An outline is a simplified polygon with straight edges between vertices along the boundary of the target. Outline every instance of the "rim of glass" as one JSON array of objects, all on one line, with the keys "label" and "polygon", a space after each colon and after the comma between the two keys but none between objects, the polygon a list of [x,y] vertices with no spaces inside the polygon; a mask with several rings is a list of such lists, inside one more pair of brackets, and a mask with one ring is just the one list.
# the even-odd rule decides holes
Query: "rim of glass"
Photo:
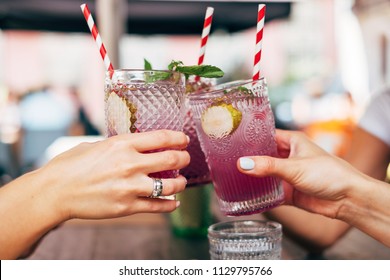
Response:
[{"label": "rim of glass", "polygon": [[259,79],[254,81],[252,79],[242,80],[237,80],[224,83],[209,87],[207,91],[201,90],[194,92],[190,93],[189,96],[190,100],[198,100],[212,98],[217,96],[218,98],[222,93],[225,97],[229,95],[229,93],[223,92],[227,89],[235,87],[239,87],[244,85],[256,83],[260,83],[261,86],[266,86],[266,80],[263,76]]},{"label": "rim of glass", "polygon": [[178,75],[183,75],[184,77],[184,74],[176,71],[169,70],[151,69],[153,70],[138,69],[124,68],[122,69],[106,70],[106,74],[115,73],[125,73],[129,72],[136,73],[151,73],[155,72],[162,73],[160,72],[166,73],[170,73]]},{"label": "rim of glass", "polygon": [[[257,236],[260,234],[270,234],[274,233],[281,232],[282,226],[280,223],[274,221],[260,220],[236,220],[234,221],[220,222],[209,226],[208,231],[209,235],[228,236]],[[243,225],[248,227],[246,228],[255,227],[258,225],[262,225],[268,230],[261,232],[227,232],[219,229],[232,229],[236,227],[233,225]]]},{"label": "rim of glass", "polygon": [[155,69],[148,70],[142,69],[124,68],[120,68],[122,69],[107,70],[106,73],[115,72],[160,72],[175,73],[183,75],[183,74],[177,71],[175,71],[164,69],[165,70]]},{"label": "rim of glass", "polygon": [[[107,70],[105,73],[105,83],[114,84],[120,81],[132,84],[150,84],[152,85],[157,83],[159,84],[170,83],[179,84],[185,87],[186,82],[184,74],[176,71],[166,70],[159,70],[151,69],[153,70],[135,69],[116,69],[112,70]],[[163,74],[167,74],[165,78],[163,78]],[[151,78],[155,78],[155,80],[147,80]]]},{"label": "rim of glass", "polygon": [[120,69],[108,70],[105,72],[107,77],[111,77],[116,73],[125,73],[123,74],[130,73],[140,74],[149,73],[151,74],[156,73],[170,73],[174,75],[178,75],[184,77],[184,74],[176,71],[169,70],[151,69],[153,70],[137,69],[132,69],[122,68],[124,69]]}]

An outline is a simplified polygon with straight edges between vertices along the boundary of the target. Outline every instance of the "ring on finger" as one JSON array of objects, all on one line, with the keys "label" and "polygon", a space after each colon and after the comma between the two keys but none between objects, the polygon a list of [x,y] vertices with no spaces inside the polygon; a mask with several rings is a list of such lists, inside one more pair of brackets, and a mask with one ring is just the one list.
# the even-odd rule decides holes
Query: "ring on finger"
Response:
[{"label": "ring on finger", "polygon": [[163,184],[161,179],[159,179],[153,178],[153,190],[150,196],[151,198],[155,198],[161,196],[163,189]]}]

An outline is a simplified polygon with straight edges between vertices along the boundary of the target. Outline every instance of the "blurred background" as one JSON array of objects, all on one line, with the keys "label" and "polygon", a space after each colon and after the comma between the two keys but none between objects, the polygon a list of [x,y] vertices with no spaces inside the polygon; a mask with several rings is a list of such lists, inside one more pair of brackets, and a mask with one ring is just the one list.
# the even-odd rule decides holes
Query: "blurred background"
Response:
[{"label": "blurred background", "polygon": [[[314,140],[328,151],[342,156],[356,122],[373,94],[390,82],[390,0],[311,0],[307,1],[260,1],[267,4],[266,21],[264,32],[261,71],[268,81],[270,97],[278,128],[303,130]],[[84,1],[68,0],[0,0],[0,179],[4,182],[38,166],[46,150],[57,138],[65,136],[104,135],[104,65],[79,7]],[[84,2],[88,4],[94,17],[107,50],[115,68],[143,68],[143,58],[149,59],[155,69],[165,69],[172,59],[179,60],[190,66],[197,63],[204,16],[207,5],[215,8],[212,27],[206,51],[205,64],[213,64],[223,69],[227,73],[221,81],[251,78],[255,42],[257,7],[259,1],[165,1],[97,0]]]}]

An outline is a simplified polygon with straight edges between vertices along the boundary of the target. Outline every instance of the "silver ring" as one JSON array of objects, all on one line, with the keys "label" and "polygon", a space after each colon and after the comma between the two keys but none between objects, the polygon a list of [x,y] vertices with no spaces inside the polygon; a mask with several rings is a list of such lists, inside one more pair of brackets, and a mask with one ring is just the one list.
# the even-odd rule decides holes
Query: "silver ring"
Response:
[{"label": "silver ring", "polygon": [[151,195],[150,196],[151,198],[155,198],[161,196],[163,189],[163,184],[161,179],[159,179],[153,178],[153,190]]}]

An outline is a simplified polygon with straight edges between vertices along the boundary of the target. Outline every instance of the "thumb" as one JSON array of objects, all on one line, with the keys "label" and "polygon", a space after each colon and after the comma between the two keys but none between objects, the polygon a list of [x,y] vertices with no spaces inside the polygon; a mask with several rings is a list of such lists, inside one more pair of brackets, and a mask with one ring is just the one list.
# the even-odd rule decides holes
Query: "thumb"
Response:
[{"label": "thumb", "polygon": [[253,156],[251,157],[241,157],[237,162],[237,166],[240,172],[256,177],[275,176],[279,177],[287,181],[291,181],[291,179],[295,177],[294,170],[296,170],[292,159],[284,159],[267,156]]},{"label": "thumb", "polygon": [[296,178],[297,172],[297,163],[292,159],[284,159],[267,156],[254,156],[252,157],[244,157],[240,158],[237,162],[237,166],[240,172],[252,176],[256,177],[275,176],[283,179],[282,183],[284,191],[284,196],[285,204],[290,205],[292,204],[292,201],[294,189],[290,183]]}]

